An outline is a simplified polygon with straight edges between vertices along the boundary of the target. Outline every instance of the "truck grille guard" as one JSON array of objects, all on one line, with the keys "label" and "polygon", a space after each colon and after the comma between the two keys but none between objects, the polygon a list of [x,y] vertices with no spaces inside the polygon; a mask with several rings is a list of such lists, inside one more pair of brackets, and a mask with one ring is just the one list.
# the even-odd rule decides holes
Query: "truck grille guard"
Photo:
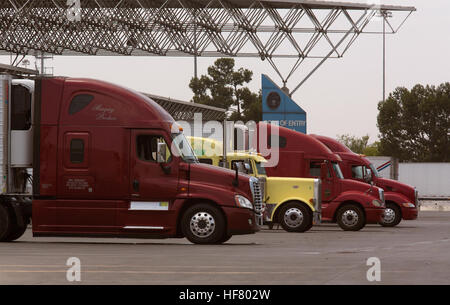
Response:
[{"label": "truck grille guard", "polygon": [[260,225],[264,224],[263,223],[263,214],[264,202],[263,204],[264,196],[264,181],[260,181],[259,179],[255,177],[251,177],[249,182],[252,193],[253,199],[254,211],[256,215],[257,224]]}]

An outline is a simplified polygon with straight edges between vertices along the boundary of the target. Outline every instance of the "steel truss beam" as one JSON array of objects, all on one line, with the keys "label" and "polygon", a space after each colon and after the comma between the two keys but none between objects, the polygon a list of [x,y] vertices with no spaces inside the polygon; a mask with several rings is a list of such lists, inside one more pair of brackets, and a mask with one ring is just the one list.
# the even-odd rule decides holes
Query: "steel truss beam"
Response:
[{"label": "steel truss beam", "polygon": [[[384,16],[389,33],[396,33],[415,8],[410,7],[378,6],[319,1],[281,0],[262,1],[254,0],[124,0],[117,1],[98,0],[0,0],[0,52],[30,55],[43,52],[58,55],[146,55],[169,56],[237,56],[258,57],[269,62],[285,84],[306,59],[318,58],[323,59],[313,71],[327,59],[342,57],[361,33],[381,33],[377,31],[366,30],[367,26],[376,15]],[[273,60],[277,58],[294,58],[295,62],[288,74],[284,77]],[[406,16],[398,27],[394,27],[383,12],[406,12]]]}]

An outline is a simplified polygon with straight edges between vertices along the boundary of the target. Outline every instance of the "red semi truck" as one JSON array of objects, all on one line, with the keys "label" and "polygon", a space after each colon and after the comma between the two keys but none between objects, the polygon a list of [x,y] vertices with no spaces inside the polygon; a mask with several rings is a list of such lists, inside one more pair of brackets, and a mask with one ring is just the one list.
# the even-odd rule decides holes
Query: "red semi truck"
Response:
[{"label": "red semi truck", "polygon": [[[365,183],[344,178],[339,166],[341,158],[319,141],[310,136],[282,127],[278,127],[278,137],[279,160],[278,165],[266,168],[267,176],[314,178],[322,178],[322,221],[337,222],[342,229],[354,231],[360,230],[368,223],[379,223],[384,211],[384,193],[383,189]],[[272,137],[273,127],[266,123],[258,123],[258,133],[267,133],[267,145],[273,149],[272,144]]]},{"label": "red semi truck", "polygon": [[156,238],[187,237],[192,243],[223,243],[235,234],[250,234],[259,230],[256,210],[261,210],[263,204],[253,198],[261,198],[258,179],[229,170],[199,163],[181,129],[166,111],[149,98],[137,92],[104,82],[90,79],[57,78],[15,79],[8,75],[0,75],[0,91],[1,105],[0,114],[2,150],[0,155],[2,184],[0,208],[0,241],[11,241],[21,237],[32,217],[33,236],[59,236]]},{"label": "red semi truck", "polygon": [[339,155],[342,160],[340,164],[343,174],[346,179],[353,179],[368,183],[373,183],[377,186],[384,189],[385,193],[386,208],[382,219],[380,223],[383,226],[392,227],[398,225],[402,219],[407,220],[415,220],[418,216],[418,192],[414,187],[401,183],[397,181],[380,177],[376,169],[368,159],[361,155],[354,153],[346,146],[334,139],[328,137],[316,135],[311,135],[323,143],[332,151]]}]

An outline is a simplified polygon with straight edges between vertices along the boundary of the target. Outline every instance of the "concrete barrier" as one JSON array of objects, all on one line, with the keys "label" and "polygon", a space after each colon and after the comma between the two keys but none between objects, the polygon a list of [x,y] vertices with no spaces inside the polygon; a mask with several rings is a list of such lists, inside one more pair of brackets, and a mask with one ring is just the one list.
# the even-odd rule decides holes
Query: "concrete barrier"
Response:
[{"label": "concrete barrier", "polygon": [[450,200],[443,200],[438,199],[434,200],[420,200],[420,211],[450,211]]}]

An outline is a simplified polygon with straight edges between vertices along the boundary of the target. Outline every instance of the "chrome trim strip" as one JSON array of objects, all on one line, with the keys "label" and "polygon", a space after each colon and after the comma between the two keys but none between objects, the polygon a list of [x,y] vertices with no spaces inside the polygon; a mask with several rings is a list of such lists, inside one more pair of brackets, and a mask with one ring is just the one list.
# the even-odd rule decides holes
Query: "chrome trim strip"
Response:
[{"label": "chrome trim strip", "polygon": [[167,211],[169,208],[169,203],[165,201],[161,202],[151,202],[135,201],[131,201],[129,210],[142,211],[149,211],[153,210],[158,211]]},{"label": "chrome trim strip", "polygon": [[150,226],[126,226],[122,228],[127,229],[145,229],[160,230],[164,229],[164,227]]}]

